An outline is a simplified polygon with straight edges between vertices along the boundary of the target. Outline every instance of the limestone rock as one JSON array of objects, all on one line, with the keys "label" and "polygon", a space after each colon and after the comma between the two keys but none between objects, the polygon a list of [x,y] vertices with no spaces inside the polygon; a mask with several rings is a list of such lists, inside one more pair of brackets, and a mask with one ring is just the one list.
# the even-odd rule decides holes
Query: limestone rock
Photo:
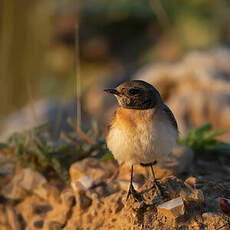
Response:
[{"label": "limestone rock", "polygon": [[[122,181],[129,181],[130,179],[130,170],[131,170],[130,166],[126,163],[123,163],[119,164],[119,169],[118,167],[119,171],[118,176],[117,178]],[[134,171],[133,180],[134,182],[138,182],[140,179],[138,178],[142,176],[140,175],[145,175],[147,171],[146,172],[146,168],[139,165],[135,165],[134,167]]]},{"label": "limestone rock", "polygon": [[[89,184],[87,186],[86,183],[86,178],[89,179],[88,181],[91,185],[90,179],[91,180],[95,182],[98,181],[103,180],[111,176],[113,173],[115,169],[115,165],[112,163],[108,162],[104,162],[100,160],[93,158],[89,157],[81,161],[77,161],[76,163],[72,164],[70,169],[71,183],[75,184],[77,180],[80,180],[80,183],[84,182],[87,188]],[[85,178],[84,179],[80,179],[81,178]]]},{"label": "limestone rock", "polygon": [[90,188],[92,187],[94,182],[93,181],[90,177],[86,176],[84,176],[80,177],[80,178],[76,180],[71,182],[71,185],[74,191],[79,191],[83,190],[86,191]]},{"label": "limestone rock", "polygon": [[83,211],[89,207],[92,203],[92,199],[84,193],[82,192],[80,193],[78,193],[76,199],[77,205],[79,208],[79,209]]},{"label": "limestone rock", "polygon": [[8,223],[12,229],[17,230],[21,230],[21,226],[16,214],[16,213],[13,207],[9,205],[6,206],[6,211],[7,215]]},{"label": "limestone rock", "polygon": [[71,206],[74,204],[75,200],[75,195],[72,189],[68,188],[63,191],[62,192],[60,196],[63,204],[64,204],[70,207]]},{"label": "limestone rock", "polygon": [[[160,159],[159,160],[156,165],[153,166],[155,175],[158,179],[171,176],[171,175],[175,174],[179,174],[185,172],[189,170],[189,166],[193,160],[194,154],[192,150],[192,149],[186,147],[181,145],[177,145],[167,157]],[[145,182],[145,177],[152,178],[152,173],[151,175],[150,167],[144,167],[139,165],[135,165],[134,170],[134,178],[133,180],[141,185]],[[120,166],[119,171],[118,179],[121,181],[129,181],[130,179],[130,166],[129,166],[125,163]]]},{"label": "limestone rock", "polygon": [[189,177],[185,180],[185,184],[187,184],[193,187],[195,187],[196,183],[197,183],[197,179],[194,177]]},{"label": "limestone rock", "polygon": [[227,229],[225,230],[229,229],[229,219],[225,217],[218,214],[219,213],[210,212],[206,212],[202,214],[202,217],[204,221],[204,225],[205,223],[208,227],[208,229]]},{"label": "limestone rock", "polygon": [[181,145],[178,145],[173,148],[172,153],[171,153],[165,158],[161,161],[158,163],[162,164],[160,166],[167,169],[172,171],[175,174],[179,174],[188,171],[190,166],[192,162],[194,157],[194,153],[192,149]]},{"label": "limestone rock", "polygon": [[16,207],[16,212],[20,214],[24,220],[28,229],[34,230],[38,230],[37,229],[34,225],[34,221],[35,222],[39,220],[44,220],[44,218],[53,208],[47,201],[42,199],[35,195],[34,195],[26,197],[22,202],[20,202]]},{"label": "limestone rock", "polygon": [[25,168],[27,169],[22,169],[21,175],[18,176],[22,176],[20,182],[19,181],[19,186],[28,191],[32,191],[34,188],[38,187],[43,184],[47,183],[47,181],[43,175],[42,175],[38,172],[34,171],[29,168]]},{"label": "limestone rock", "polygon": [[62,224],[56,221],[51,221],[50,223],[49,221],[48,230],[61,230],[62,228]]},{"label": "limestone rock", "polygon": [[0,206],[0,224],[6,224],[7,220],[7,218],[4,207],[1,203]]},{"label": "limestone rock", "polygon": [[157,207],[158,211],[158,214],[165,216],[169,218],[177,219],[179,217],[183,215],[184,215],[185,210],[183,201],[181,197],[180,197],[173,199],[169,201],[165,202]]},{"label": "limestone rock", "polygon": [[183,189],[185,190],[182,190],[180,194],[183,200],[186,201],[194,201],[200,203],[204,203],[204,195],[202,191],[203,190],[197,189],[192,190],[194,191],[190,191],[187,189]]},{"label": "limestone rock", "polygon": [[[6,163],[2,165],[1,164],[0,175],[1,176],[6,176],[13,173],[15,169],[15,165],[12,163]],[[0,159],[3,160],[4,162],[4,159]]]},{"label": "limestone rock", "polygon": [[[128,191],[130,184],[130,182],[129,181],[125,181],[119,180],[117,181],[121,189],[125,191]],[[135,189],[138,189],[142,186],[140,184],[133,182],[133,185]]]},{"label": "limestone rock", "polygon": [[33,222],[33,226],[36,228],[41,229],[43,228],[44,222],[43,220],[37,220]]},{"label": "limestone rock", "polygon": [[4,196],[9,199],[22,199],[26,196],[28,192],[31,192],[37,188],[47,183],[46,179],[39,173],[32,170],[28,168],[24,169],[22,169],[16,173],[12,180],[6,185],[3,187],[1,191]]}]

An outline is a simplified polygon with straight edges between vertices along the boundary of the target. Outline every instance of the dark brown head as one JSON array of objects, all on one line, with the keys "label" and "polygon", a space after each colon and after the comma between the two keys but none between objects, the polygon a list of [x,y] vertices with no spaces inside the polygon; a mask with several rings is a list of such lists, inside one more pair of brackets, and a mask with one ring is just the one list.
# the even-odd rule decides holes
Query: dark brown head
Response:
[{"label": "dark brown head", "polygon": [[117,88],[113,89],[106,89],[103,91],[113,94],[117,99],[120,106],[125,108],[134,109],[140,109],[140,110],[153,108],[157,105],[158,105],[163,102],[162,101],[161,97],[158,91],[150,84],[144,81],[138,80],[131,80],[133,81],[126,82],[118,86]]}]

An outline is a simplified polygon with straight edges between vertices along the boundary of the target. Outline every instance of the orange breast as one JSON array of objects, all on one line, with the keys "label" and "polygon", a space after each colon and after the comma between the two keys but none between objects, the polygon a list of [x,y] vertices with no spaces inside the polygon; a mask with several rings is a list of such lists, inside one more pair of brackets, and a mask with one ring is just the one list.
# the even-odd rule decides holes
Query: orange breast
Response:
[{"label": "orange breast", "polygon": [[154,111],[152,110],[147,111],[145,110],[135,110],[131,109],[119,108],[116,113],[115,117],[112,122],[112,126],[116,125],[117,126],[122,126],[123,129],[127,129],[127,131],[134,131],[137,126],[143,124],[141,123],[145,123],[153,121],[153,115]]}]

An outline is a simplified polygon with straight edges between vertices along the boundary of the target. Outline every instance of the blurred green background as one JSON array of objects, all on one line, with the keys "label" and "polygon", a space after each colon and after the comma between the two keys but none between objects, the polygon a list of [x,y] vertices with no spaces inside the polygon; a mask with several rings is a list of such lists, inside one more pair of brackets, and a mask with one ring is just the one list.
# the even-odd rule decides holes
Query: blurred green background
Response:
[{"label": "blurred green background", "polygon": [[[0,95],[1,99],[0,114],[1,121],[10,113],[33,101],[43,98],[55,99],[63,101],[71,99],[75,96],[76,80],[76,69],[75,65],[76,57],[75,41],[79,38],[80,48],[82,98],[90,85],[117,79],[122,76],[132,74],[137,69],[145,64],[157,61],[175,61],[182,57],[185,53],[193,49],[206,49],[220,45],[228,45],[230,41],[230,2],[226,0],[173,0],[118,0],[114,1],[96,0],[73,1],[69,0],[0,0]],[[76,28],[80,29],[76,35]]]}]

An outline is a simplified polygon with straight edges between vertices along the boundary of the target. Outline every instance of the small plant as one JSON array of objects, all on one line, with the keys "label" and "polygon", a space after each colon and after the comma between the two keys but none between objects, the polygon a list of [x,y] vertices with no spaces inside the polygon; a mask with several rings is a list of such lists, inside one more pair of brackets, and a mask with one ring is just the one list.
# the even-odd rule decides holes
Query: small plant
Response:
[{"label": "small plant", "polygon": [[92,127],[85,132],[78,130],[73,122],[68,121],[75,130],[68,133],[62,133],[60,138],[57,141],[51,138],[48,131],[48,126],[44,125],[24,132],[13,134],[8,140],[6,144],[2,144],[2,149],[6,149],[5,151],[1,151],[17,164],[23,167],[29,167],[42,173],[49,179],[53,175],[57,175],[65,182],[69,183],[69,175],[68,171],[71,164],[76,161],[83,159],[89,156],[93,156],[99,158],[103,157],[107,152],[104,138],[95,123]]},{"label": "small plant", "polygon": [[183,144],[191,148],[197,153],[211,153],[222,154],[226,154],[230,156],[230,144],[225,143],[218,140],[217,137],[221,136],[223,134],[227,132],[223,130],[213,130],[211,124],[208,124],[198,128],[190,130],[187,136],[179,139],[179,143]]}]

